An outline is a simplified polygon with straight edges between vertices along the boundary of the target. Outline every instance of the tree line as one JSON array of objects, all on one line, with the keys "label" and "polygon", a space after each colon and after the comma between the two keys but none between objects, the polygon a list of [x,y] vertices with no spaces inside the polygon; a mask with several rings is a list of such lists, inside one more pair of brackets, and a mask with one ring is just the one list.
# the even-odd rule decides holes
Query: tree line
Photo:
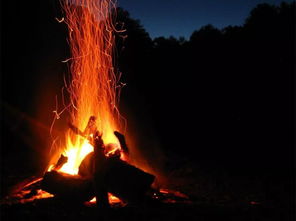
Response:
[{"label": "tree line", "polygon": [[[295,67],[295,2],[277,5],[259,4],[254,8],[241,26],[229,26],[219,30],[210,24],[194,31],[189,39],[171,37],[167,38],[163,37],[151,39],[139,21],[131,18],[128,12],[122,9],[118,10],[118,24],[125,24],[127,38],[122,39],[119,35],[117,41],[119,68],[124,74],[122,80],[128,83],[122,94],[128,94],[122,98],[132,106],[137,106],[141,103],[141,109],[134,108],[139,112],[144,112],[151,116],[158,134],[162,137],[164,146],[168,149],[174,148],[178,150],[182,147],[189,150],[190,155],[198,148],[202,156],[215,154],[215,159],[222,155],[231,160],[231,165],[234,161],[247,163],[251,158],[257,164],[280,164],[287,165],[286,157],[292,152],[291,139],[292,131],[293,83]],[[129,101],[130,94],[134,94],[133,99]],[[284,152],[279,152],[280,148],[284,148]],[[241,156],[234,160],[232,156]],[[179,139],[171,139],[176,135]]]}]

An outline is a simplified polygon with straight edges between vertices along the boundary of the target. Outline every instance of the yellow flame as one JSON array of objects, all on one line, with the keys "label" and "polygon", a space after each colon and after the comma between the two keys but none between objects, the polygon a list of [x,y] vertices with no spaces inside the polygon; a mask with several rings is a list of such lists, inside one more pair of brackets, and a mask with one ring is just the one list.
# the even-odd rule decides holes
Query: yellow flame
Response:
[{"label": "yellow flame", "polygon": [[80,164],[84,158],[87,154],[93,151],[93,147],[89,144],[87,140],[84,139],[84,140],[81,139],[82,144],[72,144],[70,139],[68,136],[68,140],[67,149],[64,154],[64,155],[68,157],[68,159],[67,163],[63,165],[61,169],[59,171],[73,175],[78,174],[78,169]]}]

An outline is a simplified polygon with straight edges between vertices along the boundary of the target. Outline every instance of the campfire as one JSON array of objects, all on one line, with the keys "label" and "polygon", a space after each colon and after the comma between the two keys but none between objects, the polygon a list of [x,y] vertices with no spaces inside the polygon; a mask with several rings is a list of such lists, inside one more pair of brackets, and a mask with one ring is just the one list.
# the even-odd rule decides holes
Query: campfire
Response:
[{"label": "campfire", "polygon": [[[72,57],[63,62],[70,63],[70,83],[66,83],[65,87],[69,95],[69,105],[65,104],[62,111],[55,110],[57,120],[60,116],[65,110],[70,116],[70,127],[66,132],[64,154],[68,158],[68,162],[59,171],[74,175],[78,173],[78,168],[85,156],[94,150],[88,139],[97,130],[102,134],[102,138],[106,144],[114,144],[110,151],[120,150],[119,143],[113,132],[124,129],[122,123],[124,120],[119,113],[118,106],[120,92],[122,85],[119,81],[120,77],[115,72],[113,65],[114,35],[115,29],[112,16],[115,12],[115,6],[112,1],[108,0],[93,1],[85,0],[72,0],[70,1],[61,1],[61,3],[65,16],[61,21],[66,22],[69,32],[69,44]],[[77,128],[85,130],[80,132]],[[59,146],[55,149],[61,149]],[[76,128],[72,128],[74,124]]]},{"label": "campfire", "polygon": [[118,108],[121,88],[125,85],[120,80],[120,76],[114,67],[114,32],[121,32],[115,29],[114,18],[116,11],[116,6],[112,0],[66,0],[61,2],[65,17],[57,20],[66,24],[69,31],[68,39],[72,58],[63,61],[69,64],[70,74],[69,81],[65,80],[65,88],[69,96],[68,103],[63,97],[63,107],[54,110],[55,116],[51,128],[53,139],[57,139],[53,131],[56,122],[66,114],[69,115],[68,129],[65,133],[64,142],[53,142],[52,152],[56,153],[42,178],[35,179],[23,186],[19,193],[24,202],[41,198],[54,197],[71,202],[84,203],[92,203],[97,202],[97,206],[106,207],[115,203],[123,204],[127,203],[138,204],[150,202],[154,200],[162,200],[167,196],[176,199],[188,200],[186,196],[179,193],[175,194],[168,190],[156,190],[151,187],[155,180],[155,176],[131,164],[129,160],[129,148],[125,138],[125,120],[121,115]]}]

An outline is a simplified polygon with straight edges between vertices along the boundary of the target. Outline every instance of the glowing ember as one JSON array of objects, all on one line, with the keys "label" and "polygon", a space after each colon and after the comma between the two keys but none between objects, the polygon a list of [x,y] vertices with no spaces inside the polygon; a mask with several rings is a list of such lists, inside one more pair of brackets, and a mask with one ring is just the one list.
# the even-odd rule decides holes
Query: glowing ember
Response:
[{"label": "glowing ember", "polygon": [[[122,201],[120,199],[113,195],[109,193],[108,192],[109,203],[111,204],[122,203]],[[93,199],[88,202],[92,203],[96,203],[96,197],[93,198]]]},{"label": "glowing ember", "polygon": [[[65,18],[58,21],[63,21],[68,25],[69,33],[69,41],[72,57],[66,61],[71,61],[70,69],[71,73],[71,83],[65,86],[70,94],[71,105],[68,107],[71,117],[71,123],[81,130],[86,129],[82,132],[87,136],[91,136],[91,133],[87,134],[89,120],[92,115],[96,118],[94,127],[102,133],[105,144],[112,143],[119,143],[113,133],[116,130],[120,129],[120,121],[121,117],[118,111],[117,107],[121,86],[118,84],[119,80],[115,74],[113,64],[113,54],[114,30],[112,15],[115,10],[115,6],[112,0],[66,0],[61,3],[65,13]],[[86,155],[94,149],[85,138],[78,136],[70,130],[66,134],[66,148],[64,155],[68,157],[68,162],[59,171],[72,174],[77,174],[79,165]]]}]

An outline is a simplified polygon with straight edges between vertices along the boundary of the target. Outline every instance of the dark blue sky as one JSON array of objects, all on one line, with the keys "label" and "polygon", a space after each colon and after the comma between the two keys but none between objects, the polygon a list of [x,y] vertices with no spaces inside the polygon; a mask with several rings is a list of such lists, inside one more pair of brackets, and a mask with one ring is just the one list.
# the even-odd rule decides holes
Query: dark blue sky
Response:
[{"label": "dark blue sky", "polygon": [[[149,33],[152,38],[160,36],[170,37],[171,35],[177,37],[184,36],[185,38],[189,38],[193,31],[198,29],[202,26],[209,24],[213,24],[215,27],[222,28],[229,25],[239,25],[243,24],[245,19],[249,14],[250,10],[260,3],[268,3],[278,5],[283,1],[281,0],[117,0],[119,6],[129,11],[132,18],[139,19],[144,27]],[[287,2],[291,2],[294,0],[284,0]]]}]

